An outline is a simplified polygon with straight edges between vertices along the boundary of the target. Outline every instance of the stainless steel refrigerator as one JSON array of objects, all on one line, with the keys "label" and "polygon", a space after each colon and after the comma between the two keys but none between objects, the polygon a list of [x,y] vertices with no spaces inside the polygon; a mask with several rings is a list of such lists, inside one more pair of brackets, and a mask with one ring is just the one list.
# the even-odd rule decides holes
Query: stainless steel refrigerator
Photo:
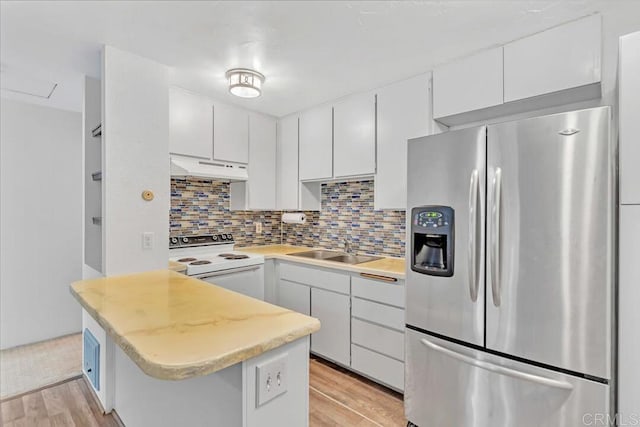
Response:
[{"label": "stainless steel refrigerator", "polygon": [[511,426],[550,427],[596,425],[601,418],[612,417],[612,386],[613,298],[615,278],[614,249],[615,157],[610,139],[610,112],[608,106],[449,132],[408,141],[408,173],[407,246],[405,411],[409,421],[421,427],[488,427]]}]

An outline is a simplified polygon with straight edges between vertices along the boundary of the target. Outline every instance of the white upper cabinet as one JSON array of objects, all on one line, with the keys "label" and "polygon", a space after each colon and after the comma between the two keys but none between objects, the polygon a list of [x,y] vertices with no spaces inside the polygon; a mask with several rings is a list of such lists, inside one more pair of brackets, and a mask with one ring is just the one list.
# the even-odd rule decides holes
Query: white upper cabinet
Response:
[{"label": "white upper cabinet", "polygon": [[220,103],[215,103],[214,108],[213,139],[213,159],[215,160],[247,164],[249,160],[248,134],[249,130],[249,115],[247,111],[237,107]]},{"label": "white upper cabinet", "polygon": [[640,31],[620,38],[619,77],[619,115],[620,189],[620,204],[640,204],[640,151],[640,119]]},{"label": "white upper cabinet", "polygon": [[277,121],[275,118],[257,113],[250,113],[249,120],[249,149],[248,182],[231,182],[230,187],[230,210],[276,210],[276,125]]},{"label": "white upper cabinet", "polygon": [[515,41],[504,46],[504,101],[508,102],[601,82],[601,17],[597,15],[585,18]]},{"label": "white upper cabinet", "polygon": [[250,117],[249,148],[249,179],[248,183],[249,203],[249,207],[253,209],[268,210],[276,208],[276,156],[277,152],[276,135],[276,126],[277,122],[275,118],[260,114],[255,113],[251,113]]},{"label": "white upper cabinet", "polygon": [[375,125],[376,115],[375,96],[372,92],[350,96],[334,104],[334,124],[333,170],[335,177],[345,177],[361,175],[370,175],[375,173],[376,167],[375,136]]},{"label": "white upper cabinet", "polygon": [[332,178],[333,174],[332,165],[333,156],[332,107],[328,104],[302,112],[300,116],[299,125],[299,180],[312,180]]},{"label": "white upper cabinet", "polygon": [[298,209],[299,184],[298,179],[298,114],[285,117],[278,121],[278,138],[277,161],[277,208],[284,210],[293,210]]},{"label": "white upper cabinet", "polygon": [[381,88],[377,92],[377,150],[378,156],[376,177],[374,182],[375,188],[375,195],[374,199],[375,209],[391,209],[402,210],[406,209],[407,163],[407,140],[413,138],[432,134],[430,108],[430,82],[428,73]]},{"label": "white upper cabinet", "polygon": [[213,102],[208,98],[177,87],[169,87],[169,135],[170,153],[211,160],[213,151]]},{"label": "white upper cabinet", "polygon": [[438,67],[433,70],[433,108],[434,118],[438,119],[471,111],[503,104],[503,47],[498,47],[483,51],[456,61]]}]

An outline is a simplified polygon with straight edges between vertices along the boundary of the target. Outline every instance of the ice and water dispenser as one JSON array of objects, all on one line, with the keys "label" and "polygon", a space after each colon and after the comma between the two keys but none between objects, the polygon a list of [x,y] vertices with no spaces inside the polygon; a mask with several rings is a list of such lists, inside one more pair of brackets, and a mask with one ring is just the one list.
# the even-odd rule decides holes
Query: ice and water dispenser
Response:
[{"label": "ice and water dispenser", "polygon": [[424,274],[449,277],[454,275],[454,210],[447,206],[423,206],[412,209],[411,241],[411,270]]}]

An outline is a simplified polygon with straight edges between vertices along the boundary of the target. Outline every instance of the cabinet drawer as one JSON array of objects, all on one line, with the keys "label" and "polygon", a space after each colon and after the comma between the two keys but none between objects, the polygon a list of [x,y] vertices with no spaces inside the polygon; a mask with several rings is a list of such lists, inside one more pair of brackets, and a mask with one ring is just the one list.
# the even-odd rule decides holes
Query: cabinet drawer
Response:
[{"label": "cabinet drawer", "polygon": [[351,342],[381,353],[399,360],[404,360],[404,333],[400,332],[353,318],[351,323],[352,329]]},{"label": "cabinet drawer", "polygon": [[363,320],[367,320],[375,323],[395,329],[402,332],[404,331],[405,321],[405,314],[403,309],[389,306],[369,301],[354,297],[352,300],[352,316]]},{"label": "cabinet drawer", "polygon": [[404,308],[405,306],[405,300],[404,281],[400,280],[397,282],[392,284],[372,279],[366,279],[355,275],[352,279],[352,294],[358,297],[391,305]]},{"label": "cabinet drawer", "polygon": [[351,356],[352,360],[351,367],[355,370],[394,388],[400,390],[404,390],[404,363],[384,356],[353,344],[351,347]]},{"label": "cabinet drawer", "polygon": [[342,274],[320,269],[304,267],[298,265],[282,263],[280,264],[279,273],[280,278],[295,282],[304,284],[328,290],[345,294],[350,294],[350,276],[346,274]]}]

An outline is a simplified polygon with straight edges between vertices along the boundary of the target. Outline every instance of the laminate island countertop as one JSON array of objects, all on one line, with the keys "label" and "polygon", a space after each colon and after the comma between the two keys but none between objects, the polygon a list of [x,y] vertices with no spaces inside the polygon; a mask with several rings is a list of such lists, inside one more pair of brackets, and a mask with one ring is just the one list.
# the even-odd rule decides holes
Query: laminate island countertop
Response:
[{"label": "laminate island countertop", "polygon": [[267,259],[278,259],[295,262],[359,273],[366,273],[370,274],[388,276],[399,279],[405,279],[405,258],[400,258],[382,257],[382,259],[358,264],[349,264],[331,261],[291,256],[292,253],[309,251],[318,249],[327,250],[323,248],[315,248],[287,245],[266,245],[262,246],[240,247],[235,249],[238,251],[262,255]]},{"label": "laminate island countertop", "polygon": [[319,330],[320,322],[316,319],[203,282],[170,270],[159,270],[135,274],[78,281],[71,285],[71,292],[90,316],[94,318],[118,346],[148,375],[162,380],[177,380],[207,375],[284,345]]}]

